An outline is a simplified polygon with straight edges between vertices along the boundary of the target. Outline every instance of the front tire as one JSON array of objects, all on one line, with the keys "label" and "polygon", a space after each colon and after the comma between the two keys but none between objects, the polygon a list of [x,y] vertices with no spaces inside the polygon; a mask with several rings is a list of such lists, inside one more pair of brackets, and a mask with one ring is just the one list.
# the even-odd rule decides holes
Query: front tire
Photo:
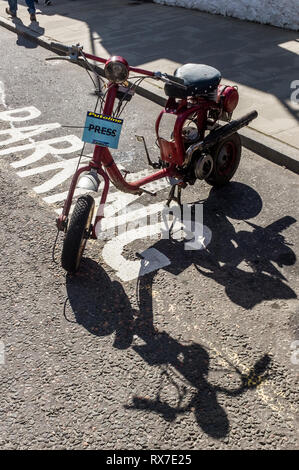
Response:
[{"label": "front tire", "polygon": [[219,144],[212,148],[210,153],[213,159],[214,166],[212,171],[208,178],[204,180],[209,184],[215,187],[220,187],[228,183],[231,179],[235,173],[239,165],[241,156],[241,150],[242,146],[240,137],[238,133],[234,133]]},{"label": "front tire", "polygon": [[83,253],[90,233],[92,217],[93,215],[95,203],[93,198],[89,195],[85,195],[78,198],[64,240],[61,259],[61,266],[69,273],[74,273],[78,270]]}]

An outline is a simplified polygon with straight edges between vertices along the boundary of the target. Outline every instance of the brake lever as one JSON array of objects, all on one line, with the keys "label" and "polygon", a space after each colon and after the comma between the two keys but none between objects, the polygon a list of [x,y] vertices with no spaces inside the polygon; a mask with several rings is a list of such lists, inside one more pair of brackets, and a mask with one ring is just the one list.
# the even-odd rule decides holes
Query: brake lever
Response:
[{"label": "brake lever", "polygon": [[[187,90],[187,86],[182,83],[180,78],[171,76],[169,79],[170,75],[166,74],[167,73],[162,73],[158,71],[154,73],[154,77],[166,83],[169,83],[180,87],[184,89],[185,90]],[[174,79],[176,80],[173,80]]]},{"label": "brake lever", "polygon": [[187,86],[176,81],[170,80],[171,79],[167,79],[166,78],[165,83],[169,83],[182,88],[182,89],[187,90]]},{"label": "brake lever", "polygon": [[58,51],[63,54],[64,54],[72,61],[78,60],[78,59],[81,54],[83,50],[83,46],[80,46],[79,42],[77,45],[68,46],[58,43],[52,42],[51,43],[52,48]]},{"label": "brake lever", "polygon": [[62,57],[63,56],[57,56],[46,58],[45,60],[49,61],[50,60],[65,60],[73,64],[76,64],[83,67],[84,68],[91,71],[97,75],[102,76],[103,76],[103,71],[99,68],[97,66],[93,65],[87,61],[84,61],[83,58],[77,58],[77,54],[73,55],[71,54],[70,56],[66,56]]},{"label": "brake lever", "polygon": [[71,60],[70,57],[49,57],[44,60],[50,61],[48,60],[65,60],[69,61]]}]

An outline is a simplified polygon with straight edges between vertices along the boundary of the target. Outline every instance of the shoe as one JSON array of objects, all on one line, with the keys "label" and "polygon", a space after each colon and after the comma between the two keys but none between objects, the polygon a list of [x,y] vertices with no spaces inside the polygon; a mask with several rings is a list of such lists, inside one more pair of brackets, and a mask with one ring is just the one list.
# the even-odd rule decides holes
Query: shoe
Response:
[{"label": "shoe", "polygon": [[30,21],[33,21],[31,22],[36,21],[37,21],[35,13],[31,13],[33,14],[30,14]]},{"label": "shoe", "polygon": [[5,10],[7,14],[13,17],[16,17],[17,16],[15,12],[13,12],[8,8],[5,9]]}]

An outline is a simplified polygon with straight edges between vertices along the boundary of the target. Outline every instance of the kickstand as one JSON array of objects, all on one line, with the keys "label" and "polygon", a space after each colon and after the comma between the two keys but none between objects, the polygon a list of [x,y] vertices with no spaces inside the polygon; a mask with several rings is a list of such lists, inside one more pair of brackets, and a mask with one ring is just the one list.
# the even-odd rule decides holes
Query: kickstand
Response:
[{"label": "kickstand", "polygon": [[[182,187],[179,185],[177,184],[173,186],[172,187],[169,193],[168,198],[166,205],[169,206],[171,202],[171,201],[175,201],[180,207],[182,206],[181,199],[181,191]],[[177,187],[177,195],[175,195],[175,190]]]}]

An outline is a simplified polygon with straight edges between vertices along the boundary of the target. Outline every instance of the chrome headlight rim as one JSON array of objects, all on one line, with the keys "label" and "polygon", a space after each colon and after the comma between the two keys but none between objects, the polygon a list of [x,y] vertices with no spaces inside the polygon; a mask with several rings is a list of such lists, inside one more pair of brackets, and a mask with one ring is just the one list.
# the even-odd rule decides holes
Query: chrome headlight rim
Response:
[{"label": "chrome headlight rim", "polygon": [[105,69],[104,67],[105,77],[111,82],[116,83],[120,83],[124,82],[128,79],[129,73],[129,68],[128,64],[124,58],[119,56],[112,56],[105,64]]}]

